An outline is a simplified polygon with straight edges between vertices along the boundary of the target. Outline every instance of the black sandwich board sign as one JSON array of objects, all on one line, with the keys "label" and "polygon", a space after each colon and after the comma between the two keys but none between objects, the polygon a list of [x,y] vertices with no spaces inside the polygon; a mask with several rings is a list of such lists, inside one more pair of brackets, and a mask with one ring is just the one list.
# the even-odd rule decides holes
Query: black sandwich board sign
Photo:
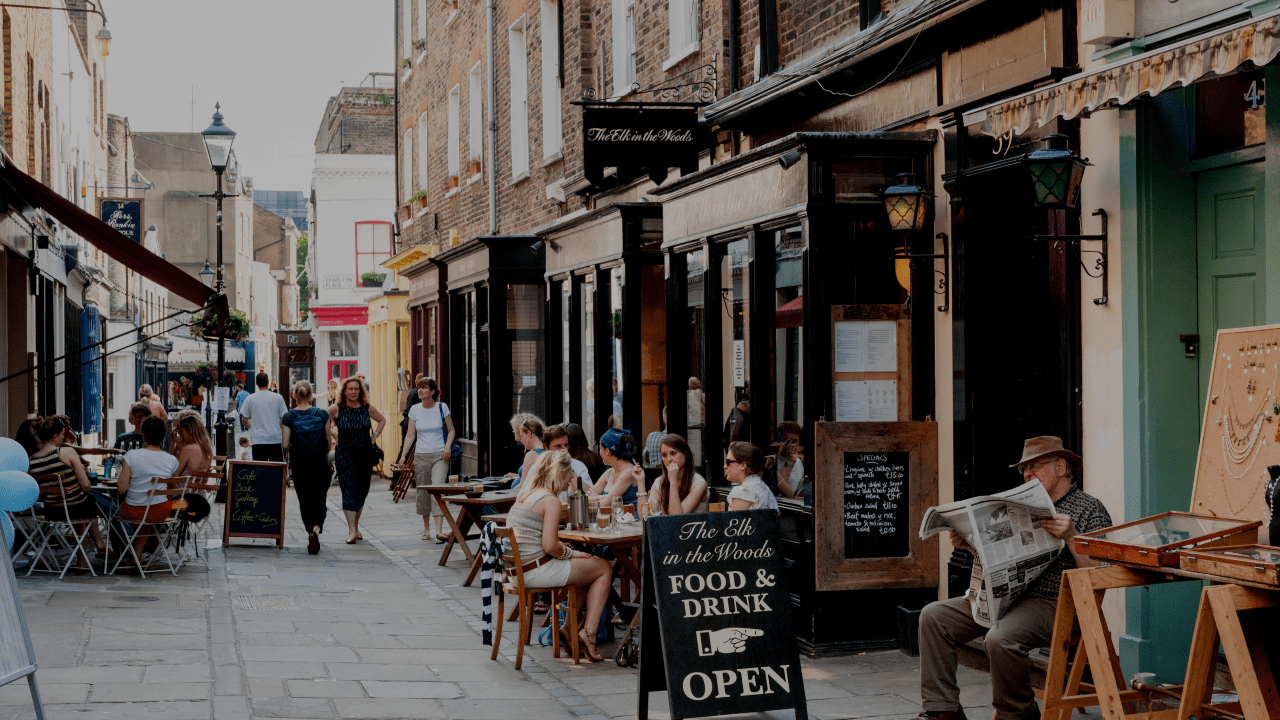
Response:
[{"label": "black sandwich board sign", "polygon": [[649,691],[668,690],[671,720],[793,708],[798,720],[807,720],[807,707],[779,537],[778,512],[769,510],[650,517],[646,522],[638,692],[638,719],[647,720]]},{"label": "black sandwich board sign", "polygon": [[227,480],[229,489],[223,536],[223,547],[227,546],[232,537],[265,538],[276,538],[278,547],[283,548],[284,530],[285,494],[287,471],[287,464],[282,462],[228,461],[226,465]]},{"label": "black sandwich board sign", "polygon": [[44,720],[45,715],[35,675],[37,667],[33,645],[31,641],[11,561],[10,552],[4,541],[3,533],[0,533],[0,601],[0,687],[26,676],[37,720]]}]

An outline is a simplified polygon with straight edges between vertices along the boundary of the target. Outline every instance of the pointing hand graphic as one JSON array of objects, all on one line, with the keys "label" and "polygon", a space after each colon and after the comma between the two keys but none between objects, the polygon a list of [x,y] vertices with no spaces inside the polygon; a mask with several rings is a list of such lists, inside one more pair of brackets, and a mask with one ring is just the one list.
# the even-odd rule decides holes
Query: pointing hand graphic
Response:
[{"label": "pointing hand graphic", "polygon": [[763,636],[763,630],[751,628],[726,628],[721,630],[711,631],[698,631],[697,636],[699,655],[704,657],[719,653],[723,654],[740,653],[745,651],[747,638]]}]

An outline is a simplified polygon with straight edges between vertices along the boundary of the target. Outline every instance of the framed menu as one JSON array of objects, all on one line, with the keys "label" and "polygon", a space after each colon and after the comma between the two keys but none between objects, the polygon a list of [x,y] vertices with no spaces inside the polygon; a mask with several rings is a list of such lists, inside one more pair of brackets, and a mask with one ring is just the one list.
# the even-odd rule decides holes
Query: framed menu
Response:
[{"label": "framed menu", "polygon": [[845,305],[832,307],[832,353],[834,414],[836,422],[889,422],[909,420],[911,411],[910,336],[910,309],[904,305]]}]

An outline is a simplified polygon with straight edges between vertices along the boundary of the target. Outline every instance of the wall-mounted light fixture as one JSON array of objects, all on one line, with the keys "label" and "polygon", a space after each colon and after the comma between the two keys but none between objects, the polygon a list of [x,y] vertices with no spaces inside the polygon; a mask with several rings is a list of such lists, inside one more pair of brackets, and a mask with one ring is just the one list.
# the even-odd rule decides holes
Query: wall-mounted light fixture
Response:
[{"label": "wall-mounted light fixture", "polygon": [[778,161],[781,166],[785,169],[787,169],[799,162],[802,158],[802,152],[798,149],[794,149],[779,156]]},{"label": "wall-mounted light fixture", "polygon": [[[1092,164],[1069,149],[1068,139],[1065,135],[1052,134],[1045,137],[1046,146],[1031,153],[1026,159],[1037,208],[1059,210],[1074,209],[1078,203],[1084,169]],[[1105,305],[1108,301],[1107,261],[1108,257],[1108,220],[1106,211],[1100,208],[1093,211],[1092,215],[1101,218],[1101,233],[1094,235],[1036,235],[1033,239],[1060,242],[1072,250],[1086,275],[1102,281],[1102,295],[1092,301],[1097,305]],[[1098,274],[1091,273],[1080,254],[1087,252],[1098,255],[1093,268]],[[1082,241],[1100,241],[1101,250],[1085,250],[1081,248]]]},{"label": "wall-mounted light fixture", "polygon": [[[910,248],[909,235],[923,229],[928,210],[927,200],[933,196],[917,184],[914,173],[902,173],[896,176],[897,184],[887,187],[883,194],[886,211],[891,229],[903,234],[903,247]],[[913,270],[918,261],[943,259],[943,270],[930,266],[938,276],[937,287],[933,292],[943,296],[942,304],[936,307],[938,311],[944,313],[949,312],[949,239],[946,233],[938,233],[934,238],[942,241],[942,254],[922,254],[902,253],[893,255],[894,260],[907,260]]]}]

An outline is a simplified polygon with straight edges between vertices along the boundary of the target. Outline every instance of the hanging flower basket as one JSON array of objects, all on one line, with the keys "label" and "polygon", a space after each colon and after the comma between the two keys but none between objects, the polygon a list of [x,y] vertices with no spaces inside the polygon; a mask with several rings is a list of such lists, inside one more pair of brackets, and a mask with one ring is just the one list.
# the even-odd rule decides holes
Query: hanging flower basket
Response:
[{"label": "hanging flower basket", "polygon": [[193,331],[202,337],[208,339],[216,339],[220,337],[232,341],[244,341],[250,337],[251,329],[244,311],[232,309],[226,325],[219,332],[217,312],[208,310],[193,322]]}]

